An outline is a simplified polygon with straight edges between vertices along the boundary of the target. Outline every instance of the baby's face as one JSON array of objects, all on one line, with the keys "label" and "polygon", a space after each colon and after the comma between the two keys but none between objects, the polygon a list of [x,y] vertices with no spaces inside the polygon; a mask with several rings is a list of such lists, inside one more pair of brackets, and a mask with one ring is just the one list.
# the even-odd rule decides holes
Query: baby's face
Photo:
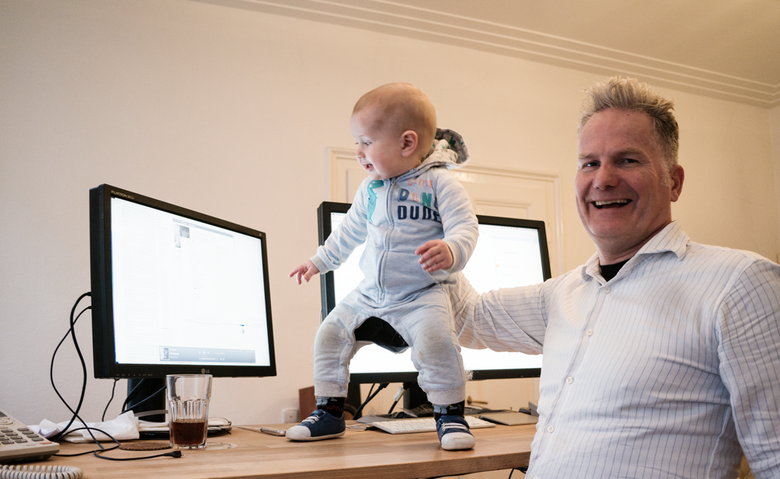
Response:
[{"label": "baby's face", "polygon": [[398,176],[419,165],[421,161],[413,154],[407,156],[403,155],[404,142],[403,135],[392,132],[391,128],[383,127],[382,120],[376,121],[375,108],[367,107],[354,114],[349,122],[352,135],[357,142],[357,160],[373,180],[384,180]]}]

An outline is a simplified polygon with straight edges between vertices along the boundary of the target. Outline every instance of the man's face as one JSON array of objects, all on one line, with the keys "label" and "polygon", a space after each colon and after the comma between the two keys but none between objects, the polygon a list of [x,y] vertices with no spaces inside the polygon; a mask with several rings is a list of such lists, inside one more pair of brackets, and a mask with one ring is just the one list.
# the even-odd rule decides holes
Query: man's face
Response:
[{"label": "man's face", "polygon": [[670,175],[654,132],[651,118],[643,112],[609,109],[595,114],[587,121],[580,134],[578,150],[579,155],[575,186],[578,212],[583,225],[597,246],[602,264],[611,264],[630,258],[655,234],[671,222],[671,202],[676,201],[681,191],[684,175],[682,167],[676,165]]}]

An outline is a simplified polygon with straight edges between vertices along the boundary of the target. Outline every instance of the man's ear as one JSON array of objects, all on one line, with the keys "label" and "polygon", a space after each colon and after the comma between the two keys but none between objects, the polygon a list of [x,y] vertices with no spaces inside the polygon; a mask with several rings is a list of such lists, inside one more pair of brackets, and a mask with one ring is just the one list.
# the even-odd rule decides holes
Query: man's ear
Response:
[{"label": "man's ear", "polygon": [[402,133],[401,138],[401,145],[402,149],[401,154],[404,157],[408,157],[415,153],[418,145],[419,140],[418,136],[416,132],[412,130],[407,130]]},{"label": "man's ear", "polygon": [[671,192],[671,198],[672,202],[676,202],[681,194],[684,180],[684,170],[682,166],[676,165],[673,170],[671,176],[672,185]]}]

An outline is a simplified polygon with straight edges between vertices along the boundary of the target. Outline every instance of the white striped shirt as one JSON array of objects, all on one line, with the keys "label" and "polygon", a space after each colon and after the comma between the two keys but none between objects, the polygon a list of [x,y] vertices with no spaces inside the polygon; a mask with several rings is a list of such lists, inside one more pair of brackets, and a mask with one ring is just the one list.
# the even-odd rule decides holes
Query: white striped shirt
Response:
[{"label": "white striped shirt", "polygon": [[478,296],[465,280],[459,282],[452,297],[462,346],[543,353],[538,422],[527,478],[735,478],[743,449],[755,478],[780,478],[780,266],[752,253],[694,243],[674,221],[656,235],[608,283],[601,277],[597,254],[580,268],[536,286],[498,290]]}]

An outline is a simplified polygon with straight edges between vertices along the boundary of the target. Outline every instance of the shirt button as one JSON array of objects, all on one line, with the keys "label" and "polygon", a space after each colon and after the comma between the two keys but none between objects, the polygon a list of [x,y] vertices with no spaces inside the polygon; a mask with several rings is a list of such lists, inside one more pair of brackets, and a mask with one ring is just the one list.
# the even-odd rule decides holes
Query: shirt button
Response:
[{"label": "shirt button", "polygon": [[573,383],[574,379],[571,377],[567,377],[566,379],[566,383],[570,384]]},{"label": "shirt button", "polygon": [[588,336],[592,336],[593,335],[593,331],[592,329],[588,329],[586,332],[587,337]]},{"label": "shirt button", "polygon": [[552,426],[548,426],[547,429],[548,432],[551,433],[554,431],[554,427]]},{"label": "shirt button", "polygon": [[603,289],[603,291],[605,294],[609,294],[611,290],[608,286],[605,286]]}]

